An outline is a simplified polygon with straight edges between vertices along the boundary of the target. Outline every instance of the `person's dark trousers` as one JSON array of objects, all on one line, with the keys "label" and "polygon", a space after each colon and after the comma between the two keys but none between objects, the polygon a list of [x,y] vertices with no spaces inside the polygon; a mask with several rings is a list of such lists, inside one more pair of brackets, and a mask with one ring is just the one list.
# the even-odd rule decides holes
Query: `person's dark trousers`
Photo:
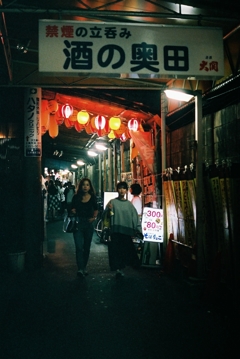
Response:
[{"label": "person's dark trousers", "polygon": [[112,271],[116,271],[118,269],[124,269],[126,265],[129,265],[135,268],[141,267],[140,266],[140,262],[135,248],[131,236],[126,235],[119,233],[112,233],[111,236],[111,240],[108,244],[108,250],[109,264],[110,268]]},{"label": "person's dark trousers", "polygon": [[87,265],[90,253],[90,250],[92,239],[94,229],[92,223],[89,223],[87,219],[79,219],[78,227],[77,231],[73,233],[76,251],[76,259],[78,270],[85,270],[85,269]]}]

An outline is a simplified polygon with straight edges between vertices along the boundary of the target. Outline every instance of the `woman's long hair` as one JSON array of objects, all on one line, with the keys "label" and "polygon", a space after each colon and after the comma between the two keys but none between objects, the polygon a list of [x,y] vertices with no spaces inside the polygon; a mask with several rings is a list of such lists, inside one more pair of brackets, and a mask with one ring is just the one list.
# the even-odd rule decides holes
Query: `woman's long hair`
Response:
[{"label": "woman's long hair", "polygon": [[89,183],[90,187],[89,194],[92,196],[96,196],[95,191],[93,187],[92,183],[90,179],[86,177],[85,177],[81,179],[78,185],[77,190],[77,195],[81,197],[82,199],[83,194],[82,187],[84,182],[87,181]]}]

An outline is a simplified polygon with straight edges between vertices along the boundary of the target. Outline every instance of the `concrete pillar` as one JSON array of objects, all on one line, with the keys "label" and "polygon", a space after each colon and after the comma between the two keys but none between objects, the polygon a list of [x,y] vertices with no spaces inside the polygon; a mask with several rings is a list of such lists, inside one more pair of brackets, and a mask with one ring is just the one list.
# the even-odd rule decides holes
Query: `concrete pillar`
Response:
[{"label": "concrete pillar", "polygon": [[44,226],[42,192],[41,165],[42,146],[41,139],[41,89],[37,88],[27,88],[25,92],[24,121],[24,171],[25,177],[24,188],[20,189],[25,193],[23,206],[24,216],[24,230],[26,249],[26,269],[33,270],[42,267],[43,252]]}]

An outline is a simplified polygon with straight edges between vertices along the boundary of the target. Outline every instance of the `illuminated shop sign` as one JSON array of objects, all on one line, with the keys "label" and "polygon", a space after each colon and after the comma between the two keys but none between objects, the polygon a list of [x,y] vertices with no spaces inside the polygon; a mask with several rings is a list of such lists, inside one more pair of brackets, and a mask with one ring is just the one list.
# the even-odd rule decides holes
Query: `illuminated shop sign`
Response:
[{"label": "illuminated shop sign", "polygon": [[25,97],[24,110],[25,114],[24,125],[25,123],[24,130],[24,151],[25,157],[41,157],[42,153],[42,145],[41,134],[40,117],[41,95],[41,89],[37,88],[29,88],[25,90]]},{"label": "illuminated shop sign", "polygon": [[161,209],[155,209],[147,207],[144,207],[142,217],[142,231],[144,239],[144,241],[157,242],[163,242],[163,231],[164,225],[163,214],[163,210]]},{"label": "illuminated shop sign", "polygon": [[71,75],[96,74],[103,76],[123,77],[133,73],[138,77],[144,76],[155,78],[161,77],[198,78],[212,79],[222,77],[224,73],[223,48],[222,30],[218,28],[190,27],[181,27],[157,25],[136,25],[120,23],[103,23],[72,21],[59,21],[39,20],[39,71],[48,74],[58,73]]}]

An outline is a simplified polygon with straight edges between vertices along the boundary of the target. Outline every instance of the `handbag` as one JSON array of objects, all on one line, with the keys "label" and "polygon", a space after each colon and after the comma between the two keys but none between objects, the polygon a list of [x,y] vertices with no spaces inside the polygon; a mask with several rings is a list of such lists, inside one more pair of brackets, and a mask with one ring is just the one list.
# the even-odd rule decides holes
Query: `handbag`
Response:
[{"label": "handbag", "polygon": [[78,222],[77,218],[74,216],[68,215],[64,218],[63,225],[63,232],[68,233],[72,233],[76,231],[77,231],[78,227],[77,229]]}]

